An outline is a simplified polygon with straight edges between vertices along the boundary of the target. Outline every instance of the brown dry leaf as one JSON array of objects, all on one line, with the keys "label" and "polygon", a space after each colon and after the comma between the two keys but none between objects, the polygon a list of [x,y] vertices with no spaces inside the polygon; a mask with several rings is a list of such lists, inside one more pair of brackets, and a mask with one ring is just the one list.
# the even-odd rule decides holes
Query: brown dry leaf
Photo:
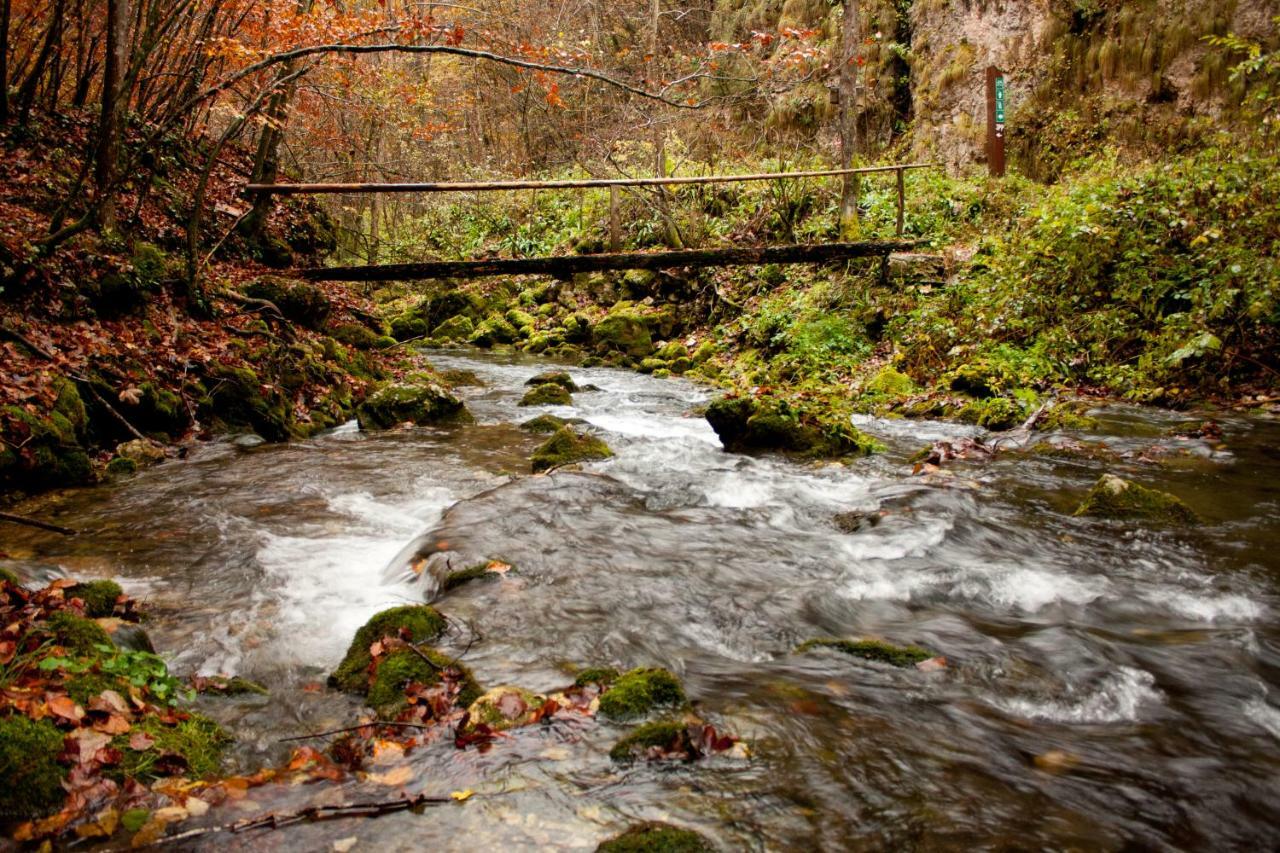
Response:
[{"label": "brown dry leaf", "polygon": [[504,574],[510,571],[512,567],[511,565],[500,561],[495,560],[488,563],[485,568],[486,571],[498,574]]},{"label": "brown dry leaf", "polygon": [[124,734],[130,730],[131,726],[129,722],[123,717],[117,714],[110,714],[103,720],[99,720],[92,725],[92,728],[97,731],[112,735]]},{"label": "brown dry leaf", "polygon": [[119,714],[128,717],[131,713],[128,704],[119,693],[111,689],[107,689],[91,699],[88,706],[90,711],[105,711]]},{"label": "brown dry leaf", "polygon": [[427,563],[427,559],[418,559],[411,564],[410,569],[416,574],[421,575],[425,569]]},{"label": "brown dry leaf", "polygon": [[84,709],[68,696],[64,695],[56,695],[47,697],[47,704],[51,712],[56,716],[73,723],[79,723],[85,713]]},{"label": "brown dry leaf", "polygon": [[76,833],[79,837],[84,838],[109,837],[114,834],[119,822],[119,814],[115,808],[107,808],[96,815],[93,821],[76,826]]},{"label": "brown dry leaf", "polygon": [[138,405],[141,401],[143,395],[141,390],[133,385],[120,391],[118,397],[121,402],[125,402],[131,405]]},{"label": "brown dry leaf", "polygon": [[947,659],[943,656],[938,656],[919,662],[915,665],[917,670],[924,672],[928,672],[941,671],[947,669]]},{"label": "brown dry leaf", "polygon": [[86,763],[93,760],[98,751],[108,746],[111,740],[111,736],[88,729],[78,729],[66,737],[75,743],[78,753],[77,760],[81,763]]},{"label": "brown dry leaf", "polygon": [[210,805],[205,801],[195,796],[189,798],[184,802],[184,806],[192,817],[199,817],[208,812]]},{"label": "brown dry leaf", "polygon": [[403,786],[412,780],[414,776],[412,768],[406,764],[383,773],[370,773],[367,777],[368,781],[387,786]]},{"label": "brown dry leaf", "polygon": [[359,839],[355,836],[351,836],[343,839],[336,840],[332,842],[332,848],[335,853],[348,853],[356,844]]},{"label": "brown dry leaf", "polygon": [[405,745],[396,741],[385,739],[376,739],[372,745],[372,763],[377,764],[390,764],[403,759],[405,752]]},{"label": "brown dry leaf", "polygon": [[185,820],[190,817],[190,813],[188,809],[182,806],[175,805],[158,809],[152,815],[153,819],[171,823]]}]

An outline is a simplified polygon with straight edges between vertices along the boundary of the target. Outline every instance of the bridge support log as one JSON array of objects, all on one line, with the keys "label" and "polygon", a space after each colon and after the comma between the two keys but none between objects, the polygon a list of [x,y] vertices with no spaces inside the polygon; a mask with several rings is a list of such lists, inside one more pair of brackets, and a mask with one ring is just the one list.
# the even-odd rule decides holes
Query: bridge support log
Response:
[{"label": "bridge support log", "polygon": [[914,242],[862,242],[674,251],[651,253],[614,253],[519,259],[497,259],[473,261],[449,261],[350,267],[315,268],[296,270],[292,274],[300,278],[315,281],[402,281],[431,279],[521,275],[544,275],[564,278],[578,273],[630,269],[647,269],[651,270],[691,267],[808,263],[824,263],[863,257],[882,257],[914,248]]}]

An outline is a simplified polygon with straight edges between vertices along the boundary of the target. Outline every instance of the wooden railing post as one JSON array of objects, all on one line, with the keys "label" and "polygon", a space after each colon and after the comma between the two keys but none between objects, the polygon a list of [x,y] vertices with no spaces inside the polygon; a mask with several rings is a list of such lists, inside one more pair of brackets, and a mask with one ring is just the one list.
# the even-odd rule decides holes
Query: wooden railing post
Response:
[{"label": "wooden railing post", "polygon": [[905,214],[905,190],[904,169],[900,168],[896,170],[897,193],[898,197],[897,204],[896,234],[899,238],[904,234]]}]

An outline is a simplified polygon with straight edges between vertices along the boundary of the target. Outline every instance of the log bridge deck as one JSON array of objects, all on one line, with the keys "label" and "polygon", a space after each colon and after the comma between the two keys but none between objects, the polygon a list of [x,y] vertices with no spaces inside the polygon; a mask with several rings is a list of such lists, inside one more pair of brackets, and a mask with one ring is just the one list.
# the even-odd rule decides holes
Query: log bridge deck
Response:
[{"label": "log bridge deck", "polygon": [[396,281],[536,274],[566,277],[577,273],[613,270],[772,264],[825,263],[863,257],[883,257],[913,248],[910,241],[874,241],[703,249],[686,249],[658,252],[619,252],[618,193],[619,187],[658,187],[678,185],[798,179],[894,172],[897,180],[897,234],[900,239],[904,229],[906,171],[927,168],[933,164],[918,163],[852,169],[709,176],[539,181],[499,181],[472,183],[361,183],[249,184],[246,193],[287,195],[310,194],[420,193],[471,192],[606,187],[610,189],[610,241],[613,251],[607,253],[533,258],[512,258],[299,269],[292,274],[312,281]]}]

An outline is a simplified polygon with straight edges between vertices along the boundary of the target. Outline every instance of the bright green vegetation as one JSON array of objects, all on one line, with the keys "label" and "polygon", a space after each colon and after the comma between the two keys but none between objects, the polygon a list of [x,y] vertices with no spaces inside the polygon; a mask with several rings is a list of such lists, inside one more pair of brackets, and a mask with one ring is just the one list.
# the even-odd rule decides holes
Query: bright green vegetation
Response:
[{"label": "bright green vegetation", "polygon": [[633,761],[643,756],[647,749],[655,746],[664,747],[669,745],[686,733],[686,724],[678,721],[659,720],[642,724],[620,739],[610,750],[610,759],[622,763]]},{"label": "bright green vegetation", "polygon": [[154,744],[146,750],[135,750],[129,747],[130,733],[119,735],[113,740],[113,746],[122,753],[122,761],[116,773],[124,777],[148,781],[173,774],[171,769],[157,770],[157,764],[166,754],[180,757],[188,769],[182,774],[197,778],[203,778],[217,773],[221,766],[222,755],[231,740],[227,733],[214,721],[200,714],[189,713],[175,725],[167,724],[152,716],[145,717],[132,731],[142,731],[154,739]]},{"label": "bright green vegetation", "polygon": [[408,684],[418,683],[428,687],[440,681],[440,671],[449,666],[461,671],[463,687],[456,704],[467,707],[483,693],[470,670],[461,664],[434,650],[421,648],[417,650],[402,648],[387,655],[379,661],[366,697],[367,704],[385,719],[393,718],[404,706],[404,689]]},{"label": "bright green vegetation", "polygon": [[596,849],[596,853],[710,853],[715,849],[707,839],[695,832],[663,823],[651,822],[632,826],[622,833],[604,841]]},{"label": "bright green vegetation", "polygon": [[828,648],[853,656],[898,667],[908,668],[936,656],[931,652],[915,645],[899,646],[877,640],[852,640],[836,638],[820,638],[807,641],[799,646],[796,651],[801,653],[820,648]]},{"label": "bright green vegetation", "polygon": [[1104,474],[1086,496],[1074,514],[1078,516],[1090,516],[1108,519],[1138,519],[1167,524],[1195,525],[1199,522],[1198,516],[1180,499],[1170,494],[1138,485],[1110,474]]},{"label": "bright green vegetation", "polygon": [[59,806],[66,796],[61,784],[67,770],[56,761],[63,748],[63,734],[49,720],[33,721],[24,716],[11,716],[0,720],[0,777],[4,782],[0,787],[0,826],[45,815]]},{"label": "bright green vegetation", "polygon": [[59,670],[70,676],[67,683],[68,692],[77,697],[90,698],[105,689],[112,689],[125,695],[133,688],[146,692],[154,703],[173,706],[181,699],[190,697],[190,692],[175,678],[171,676],[163,659],[151,652],[120,650],[109,645],[98,644],[88,651],[77,647],[74,658],[48,657],[40,661],[39,668],[45,671]]},{"label": "bright green vegetation", "polygon": [[78,598],[84,601],[86,615],[90,617],[110,617],[114,611],[116,600],[123,592],[119,584],[111,580],[97,580],[89,582],[78,584],[67,589],[65,593],[67,598]]},{"label": "bright green vegetation", "polygon": [[535,386],[525,393],[519,403],[521,407],[545,405],[572,405],[571,393],[559,384],[547,383]]},{"label": "bright green vegetation", "polygon": [[357,406],[356,413],[361,429],[366,430],[386,429],[402,423],[424,424],[446,422],[468,422],[471,418],[462,401],[447,391],[429,377],[417,376],[406,382],[392,382],[382,386]]},{"label": "bright green vegetation", "polygon": [[382,611],[374,616],[358,630],[343,660],[329,678],[330,684],[348,692],[365,693],[369,688],[368,669],[372,661],[369,650],[373,643],[385,637],[405,637],[409,642],[420,643],[436,639],[448,628],[444,617],[432,607],[420,605],[406,605]]},{"label": "bright green vegetation", "polygon": [[568,426],[563,426],[544,443],[537,448],[531,457],[532,471],[537,473],[579,462],[606,459],[615,455],[603,440],[588,434],[578,433]]},{"label": "bright green vegetation", "polygon": [[670,672],[661,668],[635,668],[613,680],[609,688],[600,698],[599,713],[606,717],[617,720],[627,720],[643,717],[655,709],[663,707],[683,706],[686,702],[686,697],[678,679]]}]

